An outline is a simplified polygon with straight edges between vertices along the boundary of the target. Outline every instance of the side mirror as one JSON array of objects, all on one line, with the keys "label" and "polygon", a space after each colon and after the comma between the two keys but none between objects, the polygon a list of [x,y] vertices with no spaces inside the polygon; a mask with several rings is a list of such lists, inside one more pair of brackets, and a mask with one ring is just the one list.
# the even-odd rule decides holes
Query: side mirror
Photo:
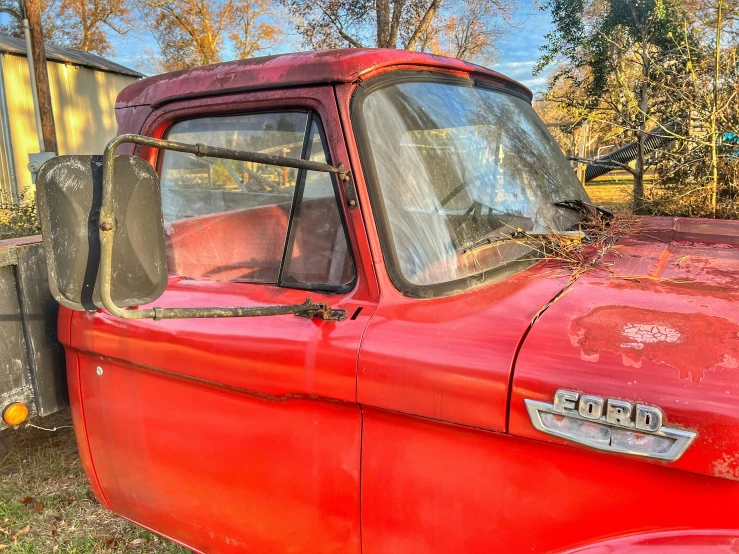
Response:
[{"label": "side mirror", "polygon": [[201,157],[214,157],[338,174],[345,183],[351,183],[351,172],[346,168],[313,161],[195,144],[181,143],[126,133],[115,138],[107,145],[103,156],[62,156],[54,158],[42,166],[37,178],[37,198],[50,286],[54,298],[61,304],[75,310],[104,308],[113,315],[125,319],[149,319],[247,317],[291,314],[340,321],[348,316],[347,310],[331,309],[326,303],[313,303],[309,297],[303,304],[281,306],[155,308],[128,310],[123,308],[152,302],[161,296],[167,284],[167,266],[159,178],[152,166],[139,157],[114,155],[116,148],[125,142],[186,153]]},{"label": "side mirror", "polygon": [[[52,294],[59,303],[74,310],[85,310],[105,307],[101,297],[101,248],[99,222],[103,193],[103,156],[85,156],[56,156],[43,165],[37,177],[37,201],[46,254],[49,282]],[[163,293],[167,283],[167,266],[159,181],[157,174],[150,164],[140,158],[132,156],[115,156],[113,170],[115,185],[111,190],[115,221],[112,261],[111,298],[117,306],[126,307],[154,302]]]}]

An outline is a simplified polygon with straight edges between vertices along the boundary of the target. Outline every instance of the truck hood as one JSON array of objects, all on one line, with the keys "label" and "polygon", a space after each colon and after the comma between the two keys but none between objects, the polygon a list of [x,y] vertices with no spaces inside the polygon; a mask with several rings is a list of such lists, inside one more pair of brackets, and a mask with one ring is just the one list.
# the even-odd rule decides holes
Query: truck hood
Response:
[{"label": "truck hood", "polygon": [[585,273],[565,293],[547,309],[528,334],[516,362],[510,411],[510,431],[514,434],[586,448],[536,430],[526,408],[525,399],[551,403],[555,391],[560,389],[657,406],[665,413],[665,426],[697,432],[697,436],[678,461],[655,462],[739,481],[739,277],[739,222],[689,219],[651,218],[638,221],[633,232],[620,240],[604,259],[608,269]]}]

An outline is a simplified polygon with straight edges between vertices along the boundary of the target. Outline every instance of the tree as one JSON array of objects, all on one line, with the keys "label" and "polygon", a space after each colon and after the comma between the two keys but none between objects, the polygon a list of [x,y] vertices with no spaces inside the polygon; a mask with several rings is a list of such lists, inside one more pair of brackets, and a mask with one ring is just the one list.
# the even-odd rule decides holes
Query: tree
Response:
[{"label": "tree", "polygon": [[298,31],[307,47],[318,49],[350,47],[371,47],[434,51],[468,59],[489,57],[495,49],[494,39],[500,35],[502,28],[496,23],[501,20],[509,23],[515,3],[511,0],[281,0],[297,22]]},{"label": "tree", "polygon": [[736,216],[735,207],[731,205],[737,197],[736,177],[738,173],[736,133],[739,128],[739,103],[737,96],[739,89],[736,36],[732,31],[739,5],[736,1],[718,0],[699,0],[692,3],[684,23],[685,30],[680,47],[688,61],[688,72],[666,83],[664,94],[668,104],[677,107],[684,115],[685,123],[684,128],[673,148],[663,154],[657,165],[660,189],[654,195],[661,208],[674,213],[674,207],[666,206],[666,198],[679,198],[686,213],[703,216]]},{"label": "tree", "polygon": [[270,23],[271,5],[268,0],[142,0],[141,9],[146,21],[160,48],[162,69],[169,71],[214,63],[222,61],[226,41],[230,38],[239,57],[248,57],[260,52],[275,42],[281,34],[280,30]]},{"label": "tree", "polygon": [[235,20],[229,33],[230,38],[234,46],[237,58],[244,59],[254,56],[262,52],[266,46],[275,44],[284,33],[269,20],[274,11],[274,6],[267,0],[242,0],[237,6],[234,18]]},{"label": "tree", "polygon": [[96,53],[103,56],[112,54],[114,50],[107,31],[110,30],[122,36],[131,30],[130,12],[125,0],[61,0],[55,13],[55,32],[60,38],[58,43],[82,50]]},{"label": "tree", "polygon": [[420,50],[467,60],[474,60],[481,63],[494,63],[497,51],[497,42],[505,35],[505,30],[501,23],[501,14],[508,20],[507,7],[484,0],[468,0],[455,11],[438,18],[441,22],[432,24],[429,29],[422,36],[419,46]]},{"label": "tree", "polygon": [[[566,61],[554,74],[550,84],[549,98],[578,113],[581,121],[587,119],[616,126],[638,141],[637,154],[634,167],[624,166],[634,177],[634,206],[640,208],[644,199],[644,176],[648,166],[645,157],[645,143],[651,127],[660,127],[667,131],[661,118],[656,116],[664,105],[663,98],[653,93],[664,73],[659,68],[671,66],[687,72],[687,63],[675,47],[674,37],[682,33],[680,9],[670,0],[549,0],[544,7],[552,12],[554,30],[546,36],[549,40],[537,67],[538,71],[558,60]],[[556,86],[561,80],[569,84],[568,88],[584,90],[585,95],[556,96]]]},{"label": "tree", "polygon": [[[114,52],[109,35],[109,30],[119,34],[125,34],[131,29],[130,12],[126,0],[52,0],[41,3],[42,23],[45,40],[50,43],[109,56]],[[15,0],[0,0],[0,9],[12,16],[9,22],[0,27],[0,32],[23,38],[22,11]]]}]

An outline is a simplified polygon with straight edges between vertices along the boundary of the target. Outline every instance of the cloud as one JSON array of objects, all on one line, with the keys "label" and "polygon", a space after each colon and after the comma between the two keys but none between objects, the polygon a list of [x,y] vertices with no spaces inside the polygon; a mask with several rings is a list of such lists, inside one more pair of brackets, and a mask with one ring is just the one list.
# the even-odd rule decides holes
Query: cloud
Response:
[{"label": "cloud", "polygon": [[526,68],[528,69],[532,68],[536,64],[536,60],[528,60],[526,61],[514,61],[499,63],[494,65],[493,68],[497,70],[502,71],[505,69]]}]

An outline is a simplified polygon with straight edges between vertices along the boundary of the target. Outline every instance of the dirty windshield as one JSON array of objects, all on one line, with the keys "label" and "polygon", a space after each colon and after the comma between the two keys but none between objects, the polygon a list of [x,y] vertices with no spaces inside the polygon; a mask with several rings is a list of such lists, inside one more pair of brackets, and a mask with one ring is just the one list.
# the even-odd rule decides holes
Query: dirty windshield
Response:
[{"label": "dirty windshield", "polygon": [[361,107],[375,173],[378,199],[383,206],[379,219],[384,220],[385,240],[401,280],[413,286],[427,287],[473,277],[471,284],[517,260],[536,259],[536,253],[523,241],[497,241],[519,230],[534,233],[569,230],[581,217],[575,212],[554,206],[554,202],[565,199],[587,199],[587,195],[554,140],[526,100],[497,90],[439,82],[408,81],[389,85],[370,92],[364,99]]}]

